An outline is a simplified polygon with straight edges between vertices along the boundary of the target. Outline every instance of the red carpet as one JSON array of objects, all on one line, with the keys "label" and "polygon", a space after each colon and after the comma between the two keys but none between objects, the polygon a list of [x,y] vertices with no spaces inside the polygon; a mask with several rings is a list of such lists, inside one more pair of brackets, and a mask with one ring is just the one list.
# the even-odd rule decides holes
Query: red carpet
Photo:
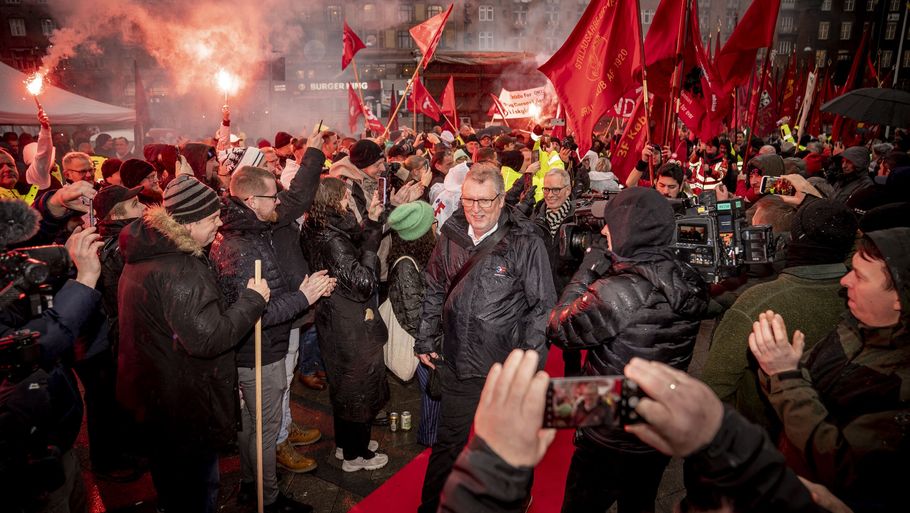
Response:
[{"label": "red carpet", "polygon": [[[415,512],[418,506],[424,476],[430,453],[428,448],[352,509],[352,513],[387,513]],[[533,501],[530,509],[531,513],[552,513],[560,510],[563,498],[566,477],[573,450],[572,441],[574,430],[560,430],[544,458],[537,466],[532,493]],[[554,346],[550,350],[546,368],[547,372],[554,377],[563,375],[563,363],[561,351]]]}]

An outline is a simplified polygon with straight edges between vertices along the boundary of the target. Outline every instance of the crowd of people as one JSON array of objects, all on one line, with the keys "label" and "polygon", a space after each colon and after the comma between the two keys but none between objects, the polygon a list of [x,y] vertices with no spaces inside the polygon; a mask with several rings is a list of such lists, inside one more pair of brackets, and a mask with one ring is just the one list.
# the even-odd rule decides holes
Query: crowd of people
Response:
[{"label": "crowd of people", "polygon": [[[611,157],[620,134],[595,134],[593,147],[582,155],[571,136],[559,138],[548,128],[499,132],[461,128],[346,137],[324,127],[297,137],[282,131],[252,147],[233,134],[227,106],[216,134],[191,143],[145,145],[139,157],[128,140],[100,134],[90,145],[84,131],[56,135],[42,110],[37,140],[6,133],[0,151],[0,208],[23,233],[3,232],[3,250],[62,243],[76,269],[75,280],[59,275],[52,293],[7,275],[17,299],[4,306],[1,335],[37,331],[40,356],[28,377],[8,371],[0,388],[3,445],[0,485],[15,511],[83,511],[81,471],[72,449],[86,410],[91,470],[98,478],[127,482],[149,470],[162,512],[215,512],[219,494],[218,457],[225,449],[239,451],[241,479],[237,502],[254,507],[258,451],[262,456],[263,503],[267,512],[307,512],[313,508],[281,493],[277,471],[311,472],[319,465],[294,447],[319,443],[324,433],[291,416],[290,387],[295,382],[330,393],[335,454],[345,472],[380,469],[389,462],[370,430],[385,421],[389,397],[387,344],[405,344],[422,394],[416,441],[432,448],[418,511],[526,511],[534,472],[554,435],[542,427],[548,377],[542,370],[552,344],[562,349],[565,376],[627,376],[648,395],[636,405],[643,423],[588,425],[577,429],[562,511],[654,511],[659,482],[672,456],[685,458],[686,509],[702,511],[896,511],[904,504],[902,462],[910,453],[910,203],[910,139],[904,131],[845,148],[820,136],[747,138],[737,131],[700,141],[680,125],[674,144],[646,146],[635,169],[611,169]],[[740,266],[731,278],[710,281],[673,249],[680,199],[710,204],[739,197],[752,225],[771,225],[777,250],[772,263]],[[579,259],[567,254],[565,234],[583,200],[603,201],[602,226]],[[703,320],[718,318],[701,375],[687,374]],[[261,369],[254,358],[254,326],[261,319]],[[785,188],[768,189],[768,177],[784,180]],[[52,296],[53,301],[35,310],[35,298]]]}]

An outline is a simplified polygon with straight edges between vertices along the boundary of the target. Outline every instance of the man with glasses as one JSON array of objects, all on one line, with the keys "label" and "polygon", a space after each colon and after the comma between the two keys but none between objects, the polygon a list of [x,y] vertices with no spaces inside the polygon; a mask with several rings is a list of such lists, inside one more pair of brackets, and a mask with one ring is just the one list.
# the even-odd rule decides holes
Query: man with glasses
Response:
[{"label": "man with glasses", "polygon": [[439,496],[456,458],[466,444],[486,375],[494,363],[503,362],[513,349],[533,349],[541,354],[541,366],[546,359],[545,327],[548,313],[556,298],[546,247],[530,221],[505,206],[503,178],[499,168],[493,163],[477,163],[467,172],[461,194],[461,207],[441,227],[441,234],[425,271],[427,285],[415,351],[424,364],[436,369],[441,380],[441,408],[437,441],[434,445],[423,486],[421,512],[435,512],[439,504]]}]

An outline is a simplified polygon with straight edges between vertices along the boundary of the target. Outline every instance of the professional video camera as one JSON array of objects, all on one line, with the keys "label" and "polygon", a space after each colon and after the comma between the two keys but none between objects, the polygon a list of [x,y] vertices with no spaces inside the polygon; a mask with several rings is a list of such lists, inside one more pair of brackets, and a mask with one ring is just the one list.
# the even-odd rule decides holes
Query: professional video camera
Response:
[{"label": "professional video camera", "polygon": [[595,194],[584,194],[575,200],[575,210],[572,220],[561,225],[557,234],[559,245],[558,256],[560,260],[581,262],[587,249],[599,235],[605,223],[604,218],[604,210],[609,201],[618,193],[604,192]]},{"label": "professional video camera", "polygon": [[[0,308],[5,308],[10,303],[18,299],[23,295],[28,295],[42,292],[48,280],[54,277],[63,277],[68,275],[72,268],[72,263],[65,247],[58,245],[47,245],[13,250],[0,254]],[[41,313],[39,311],[32,311],[33,316]]]},{"label": "professional video camera", "polygon": [[706,281],[716,283],[726,278],[739,275],[747,264],[769,263],[773,261],[775,248],[771,225],[749,226],[745,218],[745,211],[742,199],[710,202],[687,209],[685,213],[676,219],[676,231],[672,246],[682,260],[692,265],[705,277]]}]

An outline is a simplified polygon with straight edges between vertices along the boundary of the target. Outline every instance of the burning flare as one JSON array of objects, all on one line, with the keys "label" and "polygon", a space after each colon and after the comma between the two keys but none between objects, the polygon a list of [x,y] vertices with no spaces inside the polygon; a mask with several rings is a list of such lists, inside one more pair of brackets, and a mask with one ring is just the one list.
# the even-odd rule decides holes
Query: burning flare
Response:
[{"label": "burning flare", "polygon": [[26,88],[31,95],[36,96],[42,93],[44,88],[44,74],[38,72],[31,75],[25,82]]},{"label": "burning flare", "polygon": [[531,117],[538,121],[539,121],[539,117],[541,113],[541,107],[537,104],[532,104],[528,107],[528,111],[529,117]]},{"label": "burning flare", "polygon": [[240,82],[238,77],[222,68],[216,74],[216,81],[219,89],[223,92],[225,96],[236,94],[240,86]]}]

